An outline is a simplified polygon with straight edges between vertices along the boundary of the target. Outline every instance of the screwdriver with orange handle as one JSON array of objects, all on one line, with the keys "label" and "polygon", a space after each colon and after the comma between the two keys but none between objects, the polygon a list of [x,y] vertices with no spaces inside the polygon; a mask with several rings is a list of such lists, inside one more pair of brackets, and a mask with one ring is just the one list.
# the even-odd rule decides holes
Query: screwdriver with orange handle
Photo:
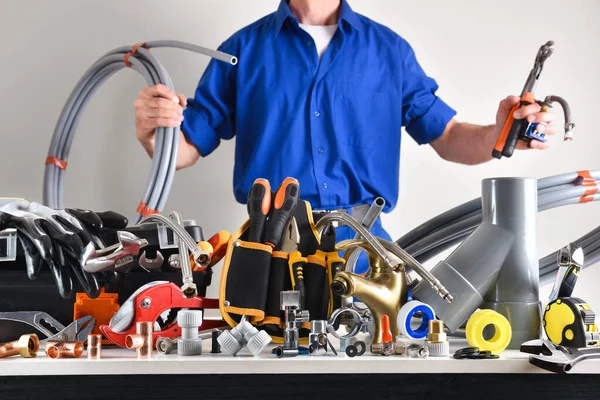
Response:
[{"label": "screwdriver with orange handle", "polygon": [[262,178],[257,178],[253,184],[248,194],[247,208],[250,220],[250,224],[248,236],[248,241],[253,242],[262,243],[262,239],[265,223],[271,207],[271,189],[269,181]]},{"label": "screwdriver with orange handle", "polygon": [[274,248],[277,248],[281,240],[283,232],[297,206],[299,199],[299,183],[295,178],[287,177],[282,183],[275,193],[268,220],[266,224],[264,242]]},{"label": "screwdriver with orange handle", "polygon": [[518,140],[522,140],[528,142],[532,140],[539,140],[538,138],[527,135],[529,123],[526,119],[515,119],[514,114],[517,110],[536,102],[534,92],[536,87],[546,59],[552,55],[554,42],[550,41],[541,46],[538,52],[535,60],[533,69],[531,70],[521,94],[520,102],[511,108],[500,135],[495,144],[492,154],[493,157],[500,159],[504,156],[508,158],[512,156],[516,147]]}]

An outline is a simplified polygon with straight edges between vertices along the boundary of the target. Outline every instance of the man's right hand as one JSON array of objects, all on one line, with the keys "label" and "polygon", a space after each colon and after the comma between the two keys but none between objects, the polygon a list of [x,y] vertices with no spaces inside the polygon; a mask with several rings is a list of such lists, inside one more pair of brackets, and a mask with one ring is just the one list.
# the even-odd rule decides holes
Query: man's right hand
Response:
[{"label": "man's right hand", "polygon": [[136,135],[138,139],[152,157],[154,149],[154,129],[161,127],[176,127],[180,126],[183,119],[183,109],[187,104],[187,100],[185,96],[181,94],[177,95],[170,88],[160,84],[143,89],[134,103],[136,114]]}]

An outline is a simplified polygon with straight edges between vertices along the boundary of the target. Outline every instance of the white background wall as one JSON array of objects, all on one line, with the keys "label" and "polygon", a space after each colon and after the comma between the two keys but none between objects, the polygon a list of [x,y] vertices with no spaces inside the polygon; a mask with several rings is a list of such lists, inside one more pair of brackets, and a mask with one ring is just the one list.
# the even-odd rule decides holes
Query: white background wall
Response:
[{"label": "white background wall", "polygon": [[[407,135],[403,141],[400,205],[383,220],[393,237],[397,237],[435,215],[479,195],[480,179],[495,176],[521,176],[542,177],[583,169],[600,169],[600,136],[598,132],[598,94],[600,90],[600,0],[562,0],[444,1],[350,0],[354,10],[390,27],[411,42],[423,67],[440,85],[439,94],[458,111],[459,120],[484,124],[493,123],[498,102],[508,94],[519,94],[539,45],[550,39],[556,42],[554,55],[548,60],[538,90],[539,98],[549,94],[560,94],[570,101],[577,125],[574,142],[568,144],[555,137],[550,150],[521,152],[511,158],[474,167],[456,165],[440,160],[429,146],[418,147]],[[215,48],[233,32],[277,9],[278,0],[52,0],[0,0],[0,195],[24,197],[33,201],[41,201],[44,162],[55,122],[70,91],[83,72],[101,55],[118,46],[156,39],[176,39]],[[134,71],[122,71],[105,84],[91,102],[81,122],[70,156],[65,189],[65,205],[97,210],[112,209],[131,216],[144,190],[150,161],[135,139],[133,101],[145,83]],[[195,219],[203,226],[206,237],[221,229],[235,230],[245,219],[245,207],[235,203],[232,192],[233,144],[232,140],[192,168],[178,172],[166,210],[179,210],[186,219]],[[540,257],[600,225],[600,203],[548,211],[540,215]],[[172,76],[178,91],[191,96],[209,59],[178,50],[153,49]],[[596,289],[600,268],[584,273],[576,293],[600,308],[600,296]]]}]

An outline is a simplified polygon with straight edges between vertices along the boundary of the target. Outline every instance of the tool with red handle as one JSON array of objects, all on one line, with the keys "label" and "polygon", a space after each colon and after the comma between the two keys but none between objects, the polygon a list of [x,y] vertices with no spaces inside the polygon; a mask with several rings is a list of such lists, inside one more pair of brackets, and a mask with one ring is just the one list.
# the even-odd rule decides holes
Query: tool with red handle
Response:
[{"label": "tool with red handle", "polygon": [[[119,310],[113,317],[108,325],[101,325],[100,329],[105,337],[121,347],[125,347],[126,336],[136,333],[136,322],[157,321],[161,315],[170,310],[183,308],[190,309],[219,309],[219,300],[215,299],[199,297],[185,298],[181,296],[181,288],[171,282],[159,281],[150,283],[140,288],[127,300],[123,304]],[[158,337],[164,337],[175,338],[181,336],[181,330],[176,321],[171,321],[159,331],[153,331],[153,344]],[[211,320],[205,318],[198,331],[203,331],[226,327],[227,323],[221,319]]]}]

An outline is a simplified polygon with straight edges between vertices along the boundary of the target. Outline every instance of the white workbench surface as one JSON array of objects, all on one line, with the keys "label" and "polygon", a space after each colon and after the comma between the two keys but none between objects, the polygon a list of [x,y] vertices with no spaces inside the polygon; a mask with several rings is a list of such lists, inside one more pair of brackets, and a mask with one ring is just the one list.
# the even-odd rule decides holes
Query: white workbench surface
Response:
[{"label": "white workbench surface", "polygon": [[[350,358],[343,354],[335,356],[329,351],[327,356],[310,356],[306,355],[290,358],[278,359],[269,352],[273,345],[259,357],[254,357],[243,350],[236,358],[224,353],[218,354],[210,354],[211,342],[208,340],[203,343],[205,352],[200,356],[159,355],[155,350],[152,360],[138,360],[134,351],[117,348],[103,348],[102,360],[87,360],[85,352],[79,359],[50,359],[42,352],[34,359],[25,359],[17,356],[0,360],[0,376],[57,375],[114,375],[147,374],[290,374],[305,373],[309,374],[328,373],[488,373],[548,373],[528,363],[528,355],[514,350],[505,350],[498,360],[456,360],[452,358],[442,358],[412,359],[405,356],[373,356],[368,352],[360,357]],[[576,365],[570,373],[600,373],[600,359],[583,361]],[[456,349],[467,346],[466,341],[454,339],[451,343],[451,355]]]}]

